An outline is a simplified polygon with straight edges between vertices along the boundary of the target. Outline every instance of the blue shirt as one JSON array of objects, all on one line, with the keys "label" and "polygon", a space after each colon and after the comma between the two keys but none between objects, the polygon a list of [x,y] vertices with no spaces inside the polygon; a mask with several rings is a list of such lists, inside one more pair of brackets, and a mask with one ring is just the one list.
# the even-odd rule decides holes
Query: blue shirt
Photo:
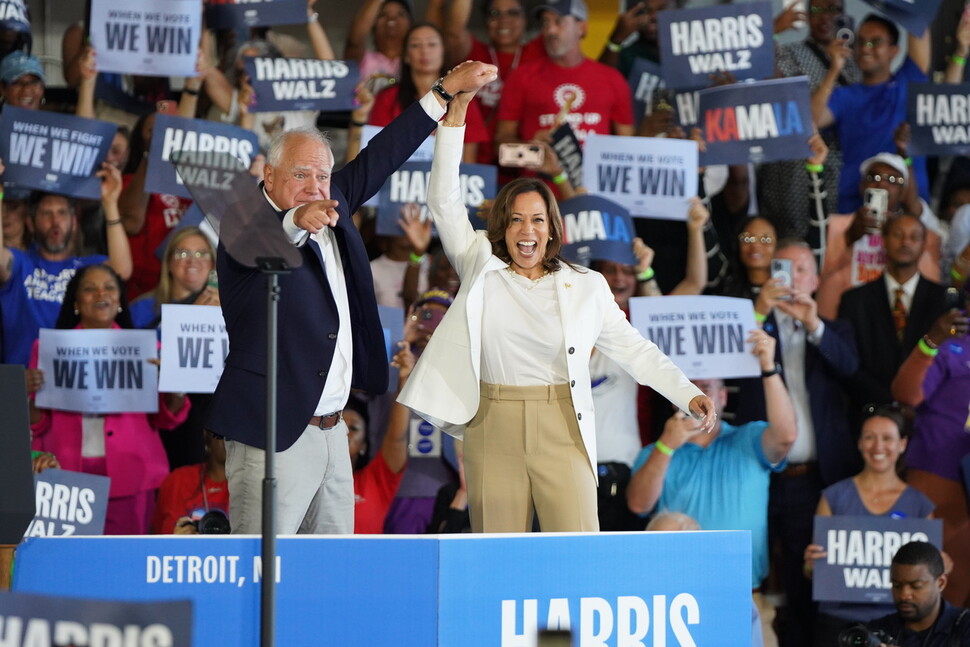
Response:
[{"label": "blue shirt", "polygon": [[[786,459],[773,466],[764,455],[760,439],[769,425],[763,421],[755,421],[737,427],[721,421],[720,433],[706,449],[688,441],[672,456],[658,503],[657,510],[682,512],[694,518],[704,530],[750,530],[752,541],[752,588],[758,588],[768,572],[767,518],[770,471],[783,471]],[[655,447],[651,444],[641,450],[634,464],[633,473],[641,468]]]},{"label": "blue shirt", "polygon": [[[873,85],[858,84],[836,87],[829,98],[828,107],[834,116],[836,129],[843,155],[843,164],[839,180],[838,207],[839,213],[852,213],[862,205],[860,186],[861,176],[859,168],[863,161],[881,152],[896,153],[894,133],[899,124],[906,120],[908,82],[927,82],[928,78],[911,59],[907,58],[899,70],[884,83]],[[920,196],[929,203],[930,190],[924,157],[914,156],[911,176],[915,174]]]},{"label": "blue shirt", "polygon": [[52,261],[43,259],[35,247],[26,252],[10,248],[13,258],[12,274],[8,282],[0,287],[0,309],[2,313],[3,339],[3,362],[27,366],[33,341],[38,338],[39,328],[54,328],[64,297],[67,285],[78,269],[88,265],[104,263],[109,259],[104,255],[74,256],[62,261]]}]

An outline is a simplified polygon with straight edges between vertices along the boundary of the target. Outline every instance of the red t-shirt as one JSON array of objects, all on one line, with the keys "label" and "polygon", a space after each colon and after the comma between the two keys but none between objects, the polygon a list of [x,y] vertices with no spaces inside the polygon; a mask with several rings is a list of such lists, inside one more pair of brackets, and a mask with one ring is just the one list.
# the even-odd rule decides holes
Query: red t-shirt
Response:
[{"label": "red t-shirt", "polygon": [[[160,279],[161,263],[155,251],[172,229],[176,227],[191,204],[191,200],[167,194],[150,194],[146,210],[144,225],[139,233],[129,238],[133,263],[133,273],[127,284],[128,296],[129,301],[142,294],[154,289]],[[134,175],[124,175],[123,185],[126,189]]]},{"label": "red t-shirt", "polygon": [[553,128],[561,112],[572,126],[581,144],[589,133],[612,134],[612,123],[633,125],[632,96],[626,80],[613,68],[589,59],[572,68],[563,67],[546,58],[520,65],[507,79],[498,112],[498,120],[519,122],[518,135],[523,140],[530,140],[538,130]]},{"label": "red t-shirt", "polygon": [[498,161],[494,141],[497,122],[497,111],[505,80],[519,65],[546,58],[546,54],[540,37],[534,38],[514,52],[500,52],[489,45],[473,37],[468,59],[495,64],[499,70],[499,78],[479,90],[475,98],[480,109],[489,135],[489,141],[479,146],[478,153],[478,162],[486,164],[494,164]]},{"label": "red t-shirt", "polygon": [[179,518],[186,516],[197,522],[207,512],[206,501],[208,502],[208,510],[222,510],[228,517],[229,511],[229,498],[228,481],[216,482],[206,476],[204,481],[206,490],[204,498],[202,490],[202,477],[205,467],[204,463],[180,467],[174,470],[165,478],[158,493],[157,501],[152,520],[151,529],[152,534],[173,534],[175,524]]},{"label": "red t-shirt", "polygon": [[[399,87],[395,85],[381,91],[375,99],[375,103],[367,123],[377,126],[386,126],[402,112],[398,102]],[[485,128],[481,113],[476,104],[472,103],[469,107],[466,114],[466,126],[464,139],[465,143],[476,143],[480,144],[489,140],[489,135]]]},{"label": "red t-shirt", "polygon": [[380,453],[365,466],[354,473],[355,515],[355,534],[381,534],[388,511],[395,497],[404,474],[403,470],[396,474],[390,470]]}]

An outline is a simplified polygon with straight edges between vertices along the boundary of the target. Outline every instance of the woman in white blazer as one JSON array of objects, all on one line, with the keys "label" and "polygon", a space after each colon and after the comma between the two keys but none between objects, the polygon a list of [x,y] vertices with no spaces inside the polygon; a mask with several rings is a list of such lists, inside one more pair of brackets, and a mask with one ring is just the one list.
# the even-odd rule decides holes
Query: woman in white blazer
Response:
[{"label": "woman in white blazer", "polygon": [[450,102],[448,112],[438,129],[427,201],[444,248],[462,282],[456,298],[419,360],[399,400],[432,423],[464,441],[464,463],[473,532],[525,532],[531,530],[533,513],[537,514],[543,531],[597,531],[596,458],[589,358],[594,346],[630,372],[639,382],[650,386],[696,418],[705,431],[711,430],[716,416],[713,403],[652,343],[641,336],[620,311],[604,278],[598,273],[573,266],[558,256],[563,242],[563,227],[555,197],[541,180],[520,178],[503,187],[491,208],[487,232],[473,230],[461,198],[459,170],[462,154],[465,108],[472,97],[462,93]]}]

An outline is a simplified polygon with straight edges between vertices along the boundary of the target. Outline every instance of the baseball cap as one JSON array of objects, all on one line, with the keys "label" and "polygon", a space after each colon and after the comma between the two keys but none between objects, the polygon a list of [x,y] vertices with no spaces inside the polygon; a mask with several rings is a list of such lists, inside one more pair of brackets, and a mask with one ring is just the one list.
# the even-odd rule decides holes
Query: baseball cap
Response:
[{"label": "baseball cap", "polygon": [[872,165],[880,163],[890,166],[899,172],[908,183],[909,179],[909,170],[904,159],[898,155],[886,152],[882,152],[863,161],[860,166],[860,174],[864,176]]},{"label": "baseball cap", "polygon": [[16,81],[26,75],[32,75],[36,76],[43,82],[45,82],[43,71],[40,61],[35,57],[28,55],[21,51],[14,51],[5,57],[0,64],[0,81],[8,84]]},{"label": "baseball cap", "polygon": [[573,16],[576,20],[584,21],[588,19],[588,8],[583,0],[556,0],[558,1],[546,2],[537,6],[534,11],[534,15],[538,16],[544,11],[551,11],[562,16]]}]

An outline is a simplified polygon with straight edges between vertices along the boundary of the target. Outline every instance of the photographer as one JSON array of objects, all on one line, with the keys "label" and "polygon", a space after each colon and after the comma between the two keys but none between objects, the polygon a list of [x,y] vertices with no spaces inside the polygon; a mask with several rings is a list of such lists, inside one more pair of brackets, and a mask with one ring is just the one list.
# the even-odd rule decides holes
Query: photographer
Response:
[{"label": "photographer", "polygon": [[178,468],[172,471],[161,485],[151,526],[153,534],[199,534],[200,521],[205,517],[208,531],[201,534],[228,534],[228,523],[224,524],[225,532],[219,532],[209,520],[213,513],[226,513],[229,509],[229,495],[225,472],[225,440],[205,430],[205,462]]},{"label": "photographer", "polygon": [[[949,605],[940,595],[948,582],[941,553],[930,543],[915,541],[902,546],[892,560],[890,575],[895,613],[868,623],[870,636],[882,641],[881,645],[897,647],[970,647],[970,611]],[[849,633],[862,634],[862,625],[843,631],[839,638],[839,644],[873,644],[873,639],[869,643],[861,642]]]}]

